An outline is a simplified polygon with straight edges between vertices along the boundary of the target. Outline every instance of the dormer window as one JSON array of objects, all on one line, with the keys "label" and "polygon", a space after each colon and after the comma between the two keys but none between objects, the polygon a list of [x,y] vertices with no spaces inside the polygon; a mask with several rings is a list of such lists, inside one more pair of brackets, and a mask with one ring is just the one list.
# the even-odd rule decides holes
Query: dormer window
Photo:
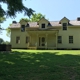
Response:
[{"label": "dormer window", "polygon": [[43,28],[45,28],[45,24],[43,22],[42,27]]},{"label": "dormer window", "polygon": [[63,30],[67,30],[67,23],[63,23]]},{"label": "dormer window", "polygon": [[21,25],[21,32],[24,32],[25,30],[25,25]]}]

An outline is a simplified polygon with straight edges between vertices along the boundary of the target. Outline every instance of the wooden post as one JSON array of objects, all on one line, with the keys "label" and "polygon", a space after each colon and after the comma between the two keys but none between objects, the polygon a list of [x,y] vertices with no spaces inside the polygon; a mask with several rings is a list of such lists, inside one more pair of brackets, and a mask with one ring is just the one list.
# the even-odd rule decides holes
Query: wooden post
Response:
[{"label": "wooden post", "polygon": [[56,49],[57,47],[57,41],[58,33],[56,31]]},{"label": "wooden post", "polygon": [[36,49],[38,45],[38,35],[37,33],[36,42]]},{"label": "wooden post", "polygon": [[46,34],[46,50],[47,48],[47,38],[48,34]]}]

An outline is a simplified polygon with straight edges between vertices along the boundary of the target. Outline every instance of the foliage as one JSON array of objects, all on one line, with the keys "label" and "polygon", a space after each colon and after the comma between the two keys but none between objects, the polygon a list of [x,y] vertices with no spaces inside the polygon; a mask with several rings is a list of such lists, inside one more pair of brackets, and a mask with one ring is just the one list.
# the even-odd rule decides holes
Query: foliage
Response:
[{"label": "foliage", "polygon": [[6,30],[7,32],[6,34],[9,38],[11,34],[11,31],[8,27]]},{"label": "foliage", "polygon": [[7,4],[7,12],[6,10],[2,8],[2,4],[0,4],[0,17],[2,17],[6,15],[6,16],[15,17],[16,17],[16,16],[17,11],[18,13],[23,12],[25,12],[23,13],[29,17],[33,14],[34,10],[33,10],[30,8],[25,7],[22,2],[24,0],[16,0],[18,1],[14,0],[0,0],[0,3]]},{"label": "foliage", "polygon": [[4,23],[2,22],[6,20],[6,18],[5,17],[0,17],[0,23]]},{"label": "foliage", "polygon": [[[7,19],[5,17],[0,17],[0,23],[2,23]],[[1,26],[0,24],[0,35],[2,32],[2,30],[4,30]]]},{"label": "foliage", "polygon": [[8,41],[4,41],[1,37],[0,40],[0,44],[10,44],[10,42]]},{"label": "foliage", "polygon": [[37,22],[42,18],[46,16],[44,15],[43,15],[40,13],[34,13],[29,19],[27,18],[21,18],[19,22],[23,20],[27,22]]},{"label": "foliage", "polygon": [[40,13],[36,14],[36,13],[32,15],[30,19],[31,22],[37,22],[42,18],[46,16],[44,15],[43,15]]},{"label": "foliage", "polygon": [[4,41],[1,37],[0,39],[0,43],[1,45]]},{"label": "foliage", "polygon": [[21,18],[19,22],[23,21],[27,22],[29,22],[31,21],[27,18]]},{"label": "foliage", "polygon": [[10,42],[9,41],[6,41],[2,42],[2,44],[10,44]]}]

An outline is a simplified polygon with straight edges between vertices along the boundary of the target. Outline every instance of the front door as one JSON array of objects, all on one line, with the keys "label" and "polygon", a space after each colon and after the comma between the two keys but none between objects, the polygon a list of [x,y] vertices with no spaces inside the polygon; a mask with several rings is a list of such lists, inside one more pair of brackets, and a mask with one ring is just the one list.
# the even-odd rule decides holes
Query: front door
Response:
[{"label": "front door", "polygon": [[40,47],[44,47],[45,45],[45,37],[39,37],[39,45]]}]

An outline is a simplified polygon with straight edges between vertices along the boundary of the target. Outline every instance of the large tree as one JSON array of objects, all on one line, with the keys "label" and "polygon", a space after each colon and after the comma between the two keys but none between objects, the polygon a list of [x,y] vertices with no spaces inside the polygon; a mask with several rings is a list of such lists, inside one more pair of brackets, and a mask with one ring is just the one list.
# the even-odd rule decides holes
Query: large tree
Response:
[{"label": "large tree", "polygon": [[7,5],[7,11],[6,11],[2,8],[2,4],[0,4],[0,13],[0,17],[7,16],[12,17],[16,17],[16,13],[19,12],[17,13],[21,12],[25,12],[23,13],[29,17],[33,14],[33,12],[35,11],[30,8],[25,7],[22,2],[24,0],[0,0],[0,3],[8,4]]},{"label": "large tree", "polygon": [[[37,22],[42,18],[46,16],[40,13],[36,13],[32,15],[29,19],[27,18],[21,18],[19,22],[23,20],[27,22]],[[10,29],[7,28],[6,30],[7,32],[6,34],[9,38],[11,33]],[[11,24],[10,23],[10,25],[11,25]]]},{"label": "large tree", "polygon": [[[23,5],[23,2],[22,2],[23,0],[0,0],[0,23],[2,23],[5,20],[5,17],[16,17],[16,13],[21,13],[24,12],[25,15],[27,15],[30,18],[31,15],[33,14],[34,10],[32,10],[31,8],[28,8]],[[7,4],[7,10],[3,9],[2,6],[3,4]],[[3,29],[2,29],[2,27],[0,26],[0,34]],[[9,30],[7,30],[9,32]],[[10,36],[7,34],[8,36]],[[2,3],[4,3],[2,4]],[[4,17],[4,16],[6,16]]]}]

